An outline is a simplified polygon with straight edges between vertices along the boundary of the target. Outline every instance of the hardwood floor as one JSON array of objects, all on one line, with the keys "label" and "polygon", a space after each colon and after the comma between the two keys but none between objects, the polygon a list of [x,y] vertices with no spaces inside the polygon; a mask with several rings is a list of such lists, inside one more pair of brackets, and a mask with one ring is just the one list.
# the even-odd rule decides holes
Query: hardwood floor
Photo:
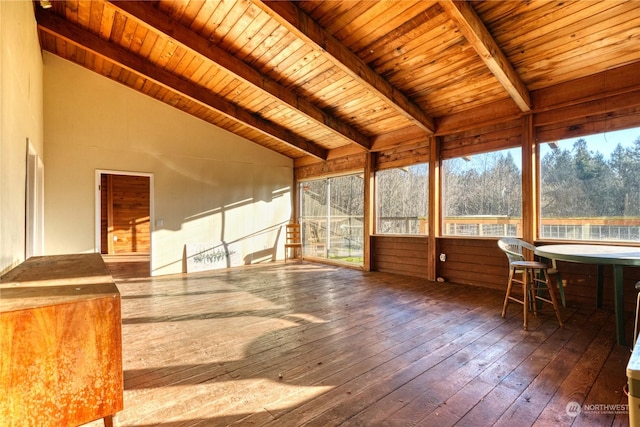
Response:
[{"label": "hardwood floor", "polygon": [[[516,305],[510,305],[506,320],[500,317],[503,292],[382,273],[373,273],[303,262],[156,278],[116,279],[122,296],[125,408],[115,419],[116,426],[345,426],[628,426],[628,415],[607,413],[611,405],[628,403],[623,391],[630,349],[616,345],[613,312],[581,306],[562,309],[565,326],[560,329],[552,311],[530,320],[529,331],[522,331],[522,314]],[[583,409],[574,417],[567,414],[567,407]]]},{"label": "hardwood floor", "polygon": [[104,261],[111,272],[112,276],[117,280],[133,278],[142,278],[150,276],[150,257],[149,253],[127,253],[129,254],[102,255]]}]

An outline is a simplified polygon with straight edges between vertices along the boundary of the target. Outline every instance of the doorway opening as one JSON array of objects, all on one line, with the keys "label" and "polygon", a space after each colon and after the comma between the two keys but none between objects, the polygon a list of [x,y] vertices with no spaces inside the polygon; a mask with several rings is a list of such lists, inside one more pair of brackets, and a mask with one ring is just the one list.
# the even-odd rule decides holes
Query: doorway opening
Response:
[{"label": "doorway opening", "polygon": [[25,227],[25,260],[33,256],[43,255],[44,251],[44,221],[43,217],[44,203],[44,164],[27,137],[26,173],[25,194],[25,212],[26,216]]},{"label": "doorway opening", "polygon": [[96,171],[96,178],[98,191],[96,210],[97,214],[96,251],[101,253],[114,278],[148,277],[150,273],[151,240],[152,228],[152,194],[153,178],[152,174],[118,172],[112,171]]}]

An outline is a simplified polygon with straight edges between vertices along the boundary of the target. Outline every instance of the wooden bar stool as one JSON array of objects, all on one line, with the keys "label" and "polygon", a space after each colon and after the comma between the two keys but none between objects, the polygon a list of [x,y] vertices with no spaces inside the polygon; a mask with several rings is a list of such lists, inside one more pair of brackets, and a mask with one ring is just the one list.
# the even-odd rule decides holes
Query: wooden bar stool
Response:
[{"label": "wooden bar stool", "polygon": [[[296,223],[290,223],[286,225],[285,259],[285,264],[289,258],[298,258],[302,262],[302,252],[301,233],[300,224]],[[292,252],[292,256],[289,256],[290,251]]]},{"label": "wooden bar stool", "polygon": [[[527,330],[528,326],[528,317],[529,311],[533,311],[534,315],[538,315],[538,301],[551,304],[561,327],[563,326],[558,304],[553,287],[549,278],[548,269],[548,265],[542,262],[525,260],[520,242],[525,243],[517,239],[501,239],[498,243],[499,247],[505,252],[509,260],[509,265],[510,269],[508,283],[502,311],[502,318],[506,316],[507,307],[510,301],[513,301],[523,305],[524,323],[524,329]],[[523,297],[520,299],[511,295],[514,282],[521,285]],[[543,296],[544,291],[548,291],[549,299]]]}]

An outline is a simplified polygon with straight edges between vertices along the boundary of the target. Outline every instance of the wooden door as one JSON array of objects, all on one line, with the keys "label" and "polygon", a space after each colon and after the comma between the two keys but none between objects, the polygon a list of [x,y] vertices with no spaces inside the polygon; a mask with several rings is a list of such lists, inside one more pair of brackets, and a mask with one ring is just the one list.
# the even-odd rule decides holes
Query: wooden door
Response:
[{"label": "wooden door", "polygon": [[146,176],[107,174],[101,174],[101,183],[100,187],[101,199],[101,253],[106,254],[141,253],[150,253],[150,178]]}]

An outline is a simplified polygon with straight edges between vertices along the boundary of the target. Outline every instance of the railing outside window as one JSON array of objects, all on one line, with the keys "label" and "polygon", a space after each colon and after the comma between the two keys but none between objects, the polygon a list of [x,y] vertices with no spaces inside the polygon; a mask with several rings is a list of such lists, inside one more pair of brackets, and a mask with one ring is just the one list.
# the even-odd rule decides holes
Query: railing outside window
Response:
[{"label": "railing outside window", "polygon": [[[542,219],[540,238],[562,240],[615,241],[630,242],[640,242],[640,217],[629,217],[607,218],[596,217],[590,218],[575,217],[569,218]],[[443,235],[478,237],[522,237],[521,218],[482,216],[484,217],[446,217],[443,226]]]}]

